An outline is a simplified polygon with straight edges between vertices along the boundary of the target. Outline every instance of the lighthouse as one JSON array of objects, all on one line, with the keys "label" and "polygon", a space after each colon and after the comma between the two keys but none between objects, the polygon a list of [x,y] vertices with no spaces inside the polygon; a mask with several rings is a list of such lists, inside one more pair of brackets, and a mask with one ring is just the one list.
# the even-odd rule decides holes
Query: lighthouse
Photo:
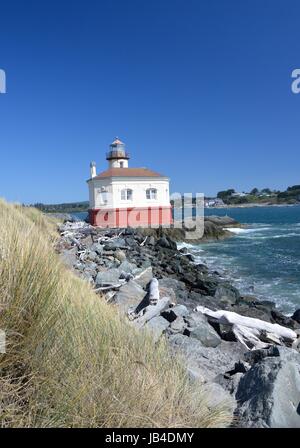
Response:
[{"label": "lighthouse", "polygon": [[125,145],[117,136],[114,141],[110,144],[109,149],[106,155],[108,166],[106,170],[97,174],[95,161],[90,163],[90,179],[87,181],[89,189],[89,221],[93,226],[106,227],[150,227],[167,226],[172,223],[172,215],[170,202],[169,183],[169,178],[145,167],[141,168],[133,168],[129,167],[130,156],[125,147]]}]

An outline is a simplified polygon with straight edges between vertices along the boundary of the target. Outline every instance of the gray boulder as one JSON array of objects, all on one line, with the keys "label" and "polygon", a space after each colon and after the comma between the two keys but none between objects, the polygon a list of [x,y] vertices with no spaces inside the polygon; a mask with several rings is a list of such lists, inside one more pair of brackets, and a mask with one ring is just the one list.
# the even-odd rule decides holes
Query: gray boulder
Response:
[{"label": "gray boulder", "polygon": [[237,340],[235,334],[234,334],[232,329],[232,325],[223,324],[215,322],[214,320],[208,317],[208,321],[219,335],[221,339],[228,341],[232,341],[233,342]]},{"label": "gray boulder", "polygon": [[226,283],[225,283],[218,286],[215,292],[214,297],[223,302],[226,302],[231,304],[235,304],[238,300],[240,297],[240,295],[237,289],[231,285]]},{"label": "gray boulder", "polygon": [[122,272],[133,274],[137,267],[135,264],[128,262],[130,261],[125,260],[120,264],[118,269]]},{"label": "gray boulder", "polygon": [[263,360],[264,358],[269,357],[279,357],[280,355],[280,348],[276,346],[272,346],[266,349],[260,349],[249,351],[244,354],[244,358],[249,364],[253,365]]},{"label": "gray boulder", "polygon": [[94,278],[93,272],[87,271],[89,270],[85,270],[81,273],[81,277],[86,280],[90,283],[93,284],[93,276]]},{"label": "gray boulder", "polygon": [[182,305],[177,305],[163,312],[163,317],[169,321],[169,322],[173,322],[174,321],[179,317],[183,317],[188,315],[190,313],[189,312],[186,306]]},{"label": "gray boulder", "polygon": [[209,347],[205,347],[199,340],[180,334],[174,334],[169,337],[170,344],[173,350],[183,355],[187,369],[197,373],[197,376],[204,381],[212,381],[220,374],[224,375],[227,372],[234,368],[235,363],[242,359],[245,349],[240,343],[223,341],[215,348]]},{"label": "gray boulder", "polygon": [[203,346],[208,347],[216,347],[222,342],[220,337],[213,328],[207,321],[206,317],[202,313],[198,312],[192,312],[185,320],[188,326],[189,327],[185,329],[184,334],[191,337],[197,339],[201,342]]},{"label": "gray boulder", "polygon": [[150,246],[154,246],[155,244],[155,238],[153,236],[149,236],[147,239],[146,244]]},{"label": "gray boulder", "polygon": [[157,240],[156,245],[161,247],[164,248],[176,250],[177,249],[177,245],[175,241],[174,241],[168,237],[164,236],[163,236]]},{"label": "gray boulder", "polygon": [[[178,316],[175,320],[170,323],[169,330],[170,334],[172,334],[183,333],[186,327],[186,324],[184,318],[180,316]],[[170,322],[169,320],[168,322]]]},{"label": "gray boulder", "polygon": [[98,272],[95,282],[97,286],[102,286],[109,285],[119,283],[120,271],[118,268],[112,268],[107,270]]},{"label": "gray boulder", "polygon": [[232,395],[235,396],[239,383],[244,374],[242,372],[238,372],[232,376],[228,375],[220,375],[214,380],[219,384]]},{"label": "gray boulder", "polygon": [[126,259],[126,255],[124,251],[119,249],[116,250],[114,255],[117,260],[121,262],[125,261]]},{"label": "gray boulder", "polygon": [[[274,355],[265,357],[256,353],[256,359],[261,359],[252,366],[252,367],[241,379],[239,383],[236,395],[239,404],[236,413],[238,421],[237,426],[247,427],[286,428],[300,428],[300,354],[293,350],[277,346]],[[267,354],[273,353],[269,351]]]},{"label": "gray boulder", "polygon": [[221,339],[220,337],[207,322],[206,324],[198,326],[198,327],[191,329],[187,329],[185,330],[185,334],[186,334],[192,338],[198,339],[205,347],[216,347],[221,343]]},{"label": "gray boulder", "polygon": [[189,328],[195,328],[199,326],[204,325],[207,323],[207,319],[205,315],[203,313],[199,312],[191,312],[185,319],[186,322]]},{"label": "gray boulder", "polygon": [[148,321],[147,323],[145,327],[145,328],[153,334],[154,341],[157,341],[166,330],[169,326],[169,322],[161,316],[157,316]]},{"label": "gray boulder", "polygon": [[294,313],[292,317],[292,319],[299,323],[300,323],[300,309],[297,309]]},{"label": "gray boulder", "polygon": [[126,243],[124,239],[122,238],[116,238],[107,242],[104,247],[105,250],[114,250],[126,248]]},{"label": "gray boulder", "polygon": [[98,254],[98,255],[102,255],[104,247],[105,246],[98,243],[94,243],[90,248],[90,249]]},{"label": "gray boulder", "polygon": [[85,259],[93,261],[96,261],[98,257],[97,253],[94,251],[86,251],[85,255]]},{"label": "gray boulder", "polygon": [[217,225],[220,226],[224,227],[225,226],[236,225],[239,223],[236,220],[228,216],[223,216],[211,215],[213,216],[209,216],[205,217],[205,220],[208,221],[212,222]]},{"label": "gray boulder", "polygon": [[232,395],[225,389],[220,385],[214,382],[203,385],[203,391],[207,393],[209,397],[210,406],[220,406],[224,407],[233,415],[236,405],[236,401],[233,395]]},{"label": "gray boulder", "polygon": [[271,312],[272,320],[276,323],[280,325],[288,327],[294,329],[297,325],[296,321],[293,319],[287,316],[286,316],[277,310],[273,309]]},{"label": "gray boulder", "polygon": [[159,286],[173,290],[177,300],[185,301],[189,292],[186,289],[185,283],[174,278],[166,277],[164,277],[159,280]]},{"label": "gray boulder", "polygon": [[64,250],[61,254],[62,261],[70,268],[74,267],[77,263],[78,262],[77,257],[77,248],[73,248],[69,250]]},{"label": "gray boulder", "polygon": [[119,306],[120,310],[126,313],[129,308],[134,309],[140,304],[145,297],[146,293],[140,285],[133,280],[131,280],[122,286],[119,290],[114,297],[114,302]]},{"label": "gray boulder", "polygon": [[136,274],[134,279],[136,283],[138,283],[141,287],[145,288],[149,283],[153,277],[153,271],[151,266],[150,266],[143,269],[137,274]]}]

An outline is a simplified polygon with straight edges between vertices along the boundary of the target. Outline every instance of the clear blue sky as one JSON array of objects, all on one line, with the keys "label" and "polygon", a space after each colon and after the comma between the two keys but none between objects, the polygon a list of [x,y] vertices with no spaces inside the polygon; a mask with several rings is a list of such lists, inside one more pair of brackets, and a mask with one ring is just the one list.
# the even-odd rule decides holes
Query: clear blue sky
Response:
[{"label": "clear blue sky", "polygon": [[115,135],[123,139],[132,155],[131,166],[147,166],[171,176],[171,191],[215,193],[230,186],[238,190],[246,190],[255,186],[284,189],[289,185],[300,183],[300,95],[291,93],[291,71],[300,67],[300,2],[296,0],[100,0],[74,1],[68,0],[20,1],[0,2],[0,68],[7,72],[7,94],[0,96],[0,195],[9,200],[50,203],[83,200],[88,198],[86,180],[89,176],[89,162],[96,159],[98,172],[106,168],[105,152]]}]

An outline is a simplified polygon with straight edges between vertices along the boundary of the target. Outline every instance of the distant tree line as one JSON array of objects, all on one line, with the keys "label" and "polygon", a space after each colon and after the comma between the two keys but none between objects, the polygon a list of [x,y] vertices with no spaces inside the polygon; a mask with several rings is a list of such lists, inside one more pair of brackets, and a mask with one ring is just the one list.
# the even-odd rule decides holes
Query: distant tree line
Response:
[{"label": "distant tree line", "polygon": [[40,210],[45,213],[64,213],[79,212],[83,212],[87,211],[89,207],[89,203],[86,201],[82,202],[67,203],[55,204],[49,204],[37,203],[30,205]]},{"label": "distant tree line", "polygon": [[260,190],[255,187],[250,192],[246,193],[238,193],[233,189],[229,189],[218,192],[217,197],[223,200],[225,204],[229,204],[258,203],[269,203],[274,204],[287,203],[291,204],[300,202],[300,185],[293,185],[295,186],[288,187],[286,191],[272,190],[269,188],[265,188]]}]

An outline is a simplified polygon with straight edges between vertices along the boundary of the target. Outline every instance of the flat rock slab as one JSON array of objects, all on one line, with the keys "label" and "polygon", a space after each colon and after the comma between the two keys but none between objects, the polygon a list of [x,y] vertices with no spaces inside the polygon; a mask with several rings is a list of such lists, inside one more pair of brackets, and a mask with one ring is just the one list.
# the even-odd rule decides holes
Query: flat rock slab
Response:
[{"label": "flat rock slab", "polygon": [[131,308],[135,309],[145,297],[146,293],[140,285],[133,280],[131,280],[122,286],[114,297],[114,302],[118,305],[122,312],[126,313]]},{"label": "flat rock slab", "polygon": [[107,250],[113,250],[126,248],[126,243],[124,239],[122,238],[117,238],[110,240],[105,243],[104,249]]},{"label": "flat rock slab", "polygon": [[188,335],[190,337],[197,339],[201,342],[203,346],[208,347],[217,347],[221,342],[221,338],[210,324],[209,324],[205,315],[200,312],[193,312],[185,318],[188,328],[186,329],[184,334]]},{"label": "flat rock slab", "polygon": [[221,339],[220,337],[211,326],[207,323],[206,323],[192,329],[187,330],[185,330],[189,332],[189,337],[194,338],[198,340],[202,343],[203,346],[208,347],[216,347],[221,343]]},{"label": "flat rock slab", "polygon": [[176,295],[173,289],[162,286],[159,283],[159,292],[160,298],[167,297],[169,297],[171,302],[171,303],[175,304],[176,302]]},{"label": "flat rock slab", "polygon": [[224,373],[233,369],[236,362],[243,358],[245,350],[244,346],[237,342],[231,342],[223,341],[215,348],[203,346],[199,340],[180,334],[176,334],[169,337],[169,341],[173,349],[183,355],[186,363],[187,368],[194,372],[198,372],[199,377],[207,381],[212,381],[220,374],[224,375]]},{"label": "flat rock slab", "polygon": [[226,390],[223,387],[216,383],[207,383],[204,387],[204,391],[205,391],[209,394],[210,400],[210,406],[221,406],[225,408],[232,414],[233,414],[236,407],[236,401],[234,397]]},{"label": "flat rock slab", "polygon": [[137,266],[135,264],[128,262],[130,261],[124,260],[120,265],[118,269],[122,272],[129,273],[133,274],[132,273],[137,269]]},{"label": "flat rock slab", "polygon": [[77,250],[76,248],[72,248],[74,249],[65,250],[61,253],[61,257],[64,264],[65,263],[69,268],[73,268],[76,264],[78,262],[77,255]]},{"label": "flat rock slab", "polygon": [[143,288],[147,288],[146,287],[149,283],[153,277],[153,271],[151,266],[148,267],[139,273],[134,277],[134,281],[138,284]]},{"label": "flat rock slab", "polygon": [[120,270],[116,268],[112,268],[105,271],[98,272],[95,282],[97,286],[101,286],[109,284],[117,284],[119,280],[120,274]]},{"label": "flat rock slab", "polygon": [[166,330],[169,326],[169,322],[161,316],[157,316],[148,321],[144,328],[150,331],[153,335],[154,341],[157,341]]}]

